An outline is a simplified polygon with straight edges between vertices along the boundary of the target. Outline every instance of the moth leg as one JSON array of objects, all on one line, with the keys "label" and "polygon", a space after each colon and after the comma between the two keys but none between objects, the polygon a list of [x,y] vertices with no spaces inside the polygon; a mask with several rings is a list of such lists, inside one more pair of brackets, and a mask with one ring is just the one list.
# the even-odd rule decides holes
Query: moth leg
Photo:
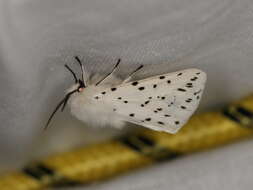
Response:
[{"label": "moth leg", "polygon": [[116,64],[113,68],[111,72],[106,75],[106,76],[96,83],[96,87],[98,85],[105,80],[111,75],[112,75],[118,66],[121,61],[121,59],[118,59],[117,63]]},{"label": "moth leg", "polygon": [[130,81],[131,80],[133,75],[138,71],[143,68],[143,65],[140,65],[140,66],[131,73],[130,73],[128,77],[124,80],[123,81],[122,83],[126,83]]}]

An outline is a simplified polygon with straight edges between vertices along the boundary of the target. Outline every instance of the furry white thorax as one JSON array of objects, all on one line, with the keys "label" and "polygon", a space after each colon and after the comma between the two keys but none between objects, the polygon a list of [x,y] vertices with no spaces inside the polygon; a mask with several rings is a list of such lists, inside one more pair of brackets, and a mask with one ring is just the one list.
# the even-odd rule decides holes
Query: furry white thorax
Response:
[{"label": "furry white thorax", "polygon": [[[106,81],[96,86],[95,87],[95,82],[90,81],[91,85],[90,83],[86,88],[84,88],[82,92],[77,92],[72,95],[68,103],[70,108],[71,114],[75,116],[75,117],[89,126],[96,127],[105,127],[109,126],[117,128],[121,128],[124,126],[125,122],[119,119],[113,110],[111,105],[99,104],[97,102],[94,98],[94,95],[99,92],[100,92],[109,87],[111,87],[116,84],[121,82],[122,80],[112,75],[110,78],[110,82],[106,82]],[[77,89],[78,85],[74,84],[68,91],[73,91],[71,90]],[[100,77],[94,76],[98,79]]]}]

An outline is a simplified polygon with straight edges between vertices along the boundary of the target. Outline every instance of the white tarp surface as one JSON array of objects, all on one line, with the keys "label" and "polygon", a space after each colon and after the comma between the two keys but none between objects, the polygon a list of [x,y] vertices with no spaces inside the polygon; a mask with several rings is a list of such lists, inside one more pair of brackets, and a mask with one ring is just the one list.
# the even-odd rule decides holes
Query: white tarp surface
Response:
[{"label": "white tarp surface", "polygon": [[[89,129],[69,115],[68,111],[58,114],[48,131],[43,132],[44,125],[50,113],[63,94],[65,89],[73,82],[70,75],[63,66],[66,63],[72,64],[74,55],[78,55],[84,60],[87,71],[94,73],[99,72],[103,73],[108,72],[119,56],[123,61],[118,75],[126,76],[129,68],[134,68],[140,64],[144,64],[145,68],[135,77],[142,78],[164,72],[168,72],[193,67],[206,71],[208,75],[207,87],[203,97],[200,110],[209,110],[215,108],[220,108],[229,102],[248,94],[253,91],[253,0],[145,0],[141,1],[127,0],[106,0],[102,1],[94,0],[87,1],[79,0],[0,0],[0,122],[0,167],[4,170],[21,166],[29,160],[51,152],[62,151],[78,145],[104,139],[119,132],[112,129]],[[175,189],[211,189],[246,189],[253,185],[252,178],[253,155],[252,148],[253,142],[249,141],[213,151],[187,157],[173,162],[160,165],[104,184],[92,186],[93,190],[104,189],[124,189],[128,190]]]}]

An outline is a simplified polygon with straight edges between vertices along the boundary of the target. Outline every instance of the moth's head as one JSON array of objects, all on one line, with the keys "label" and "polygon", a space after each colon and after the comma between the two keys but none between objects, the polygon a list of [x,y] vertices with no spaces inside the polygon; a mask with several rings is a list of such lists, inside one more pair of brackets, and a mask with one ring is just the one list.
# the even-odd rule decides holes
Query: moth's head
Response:
[{"label": "moth's head", "polygon": [[79,78],[78,82],[72,85],[71,86],[71,87],[66,90],[66,95],[71,92],[74,91],[78,93],[79,93],[83,92],[86,87],[86,86]]},{"label": "moth's head", "polygon": [[64,98],[60,101],[53,112],[49,118],[49,119],[45,127],[45,130],[48,127],[53,117],[58,110],[59,109],[61,108],[61,111],[63,111],[71,96],[75,95],[75,96],[82,93],[86,87],[86,84],[84,80],[84,69],[82,64],[80,60],[76,55],[75,58],[79,64],[81,69],[81,76],[78,80],[76,73],[67,65],[64,66],[70,71],[74,78],[75,84],[72,85],[67,91]]}]

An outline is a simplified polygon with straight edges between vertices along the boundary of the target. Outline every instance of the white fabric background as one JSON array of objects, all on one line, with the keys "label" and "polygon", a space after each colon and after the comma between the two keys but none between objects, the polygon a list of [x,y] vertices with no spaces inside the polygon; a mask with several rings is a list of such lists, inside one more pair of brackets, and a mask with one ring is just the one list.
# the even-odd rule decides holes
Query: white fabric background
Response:
[{"label": "white fabric background", "polygon": [[[71,76],[62,66],[66,63],[72,64],[74,55],[80,55],[85,62],[86,69],[92,72],[105,72],[109,70],[117,58],[122,58],[123,62],[120,68],[119,75],[126,76],[129,67],[134,68],[141,63],[146,65],[143,71],[138,74],[137,79],[164,72],[168,72],[186,68],[195,67],[206,71],[208,75],[208,83],[203,98],[200,110],[208,110],[221,107],[227,103],[250,93],[253,89],[252,75],[253,67],[253,2],[249,0],[147,0],[140,1],[128,0],[106,0],[102,1],[94,0],[87,1],[79,0],[0,0],[0,83],[1,87],[0,100],[0,119],[1,123],[0,138],[0,167],[3,171],[7,169],[19,167],[28,161],[46,153],[65,150],[78,145],[88,143],[107,138],[121,132],[113,129],[91,129],[84,126],[69,115],[68,111],[57,116],[48,131],[43,132],[42,128],[55,105],[63,95],[65,89],[73,82]],[[154,189],[154,184],[161,189],[190,189],[184,185],[201,189],[237,189],[242,186],[253,185],[251,178],[252,171],[246,169],[252,165],[251,141],[210,152],[192,156],[177,161],[152,168],[120,179],[101,186],[95,186],[94,189],[109,189],[121,187],[128,189]],[[183,184],[181,180],[189,182]]]}]

